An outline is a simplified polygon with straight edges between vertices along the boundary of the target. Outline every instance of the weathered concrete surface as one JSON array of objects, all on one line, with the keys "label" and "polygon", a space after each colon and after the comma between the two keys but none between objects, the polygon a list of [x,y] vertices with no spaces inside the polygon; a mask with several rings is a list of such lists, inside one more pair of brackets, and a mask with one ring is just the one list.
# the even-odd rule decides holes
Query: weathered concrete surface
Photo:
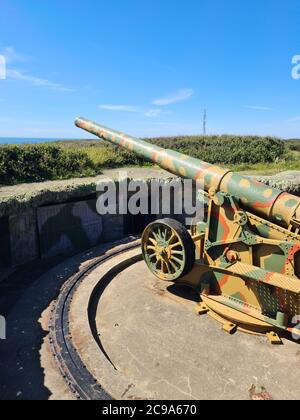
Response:
[{"label": "weathered concrete surface", "polygon": [[[89,178],[76,178],[68,180],[56,181],[50,181],[38,183],[24,184],[13,186],[0,186],[0,217],[11,214],[16,214],[31,208],[36,208],[40,206],[55,203],[63,203],[71,198],[74,199],[84,197],[95,193],[97,183],[106,178],[118,179],[120,171],[127,172],[129,178],[138,179],[152,179],[150,178],[163,179],[174,178],[174,176],[168,172],[156,167],[145,167],[141,168],[127,168],[104,170],[102,174],[97,177]],[[292,193],[300,193],[300,171],[287,171],[274,176],[256,176],[257,179],[262,180],[280,188],[287,190]]]},{"label": "weathered concrete surface", "polygon": [[112,397],[116,399],[143,399],[145,393],[132,383],[130,378],[122,372],[115,369],[110,360],[110,355],[102,351],[101,346],[101,334],[99,333],[100,344],[94,337],[98,335],[96,330],[91,325],[91,317],[94,312],[98,302],[97,298],[91,305],[91,297],[98,285],[102,285],[107,273],[122,263],[131,264],[131,260],[137,258],[141,259],[141,252],[139,246],[138,249],[130,250],[123,254],[116,256],[112,259],[105,262],[86,277],[84,281],[80,285],[72,298],[72,302],[69,314],[70,327],[70,333],[72,337],[72,342],[76,349],[83,363],[91,374]]},{"label": "weathered concrete surface", "polygon": [[292,171],[285,171],[273,176],[263,176],[257,177],[259,180],[273,187],[275,187],[288,192],[296,195],[300,195],[300,171],[294,171],[296,170]]},{"label": "weathered concrete surface", "polygon": [[223,332],[220,325],[208,316],[198,317],[194,312],[196,296],[187,289],[173,286],[169,284],[155,279],[148,271],[144,263],[140,262],[127,269],[116,277],[106,288],[100,299],[97,314],[97,326],[103,347],[119,372],[126,376],[132,385],[131,390],[137,388],[144,392],[144,398],[179,399],[208,399],[213,400],[226,399],[230,400],[249,399],[249,390],[253,384],[257,390],[265,389],[276,399],[300,399],[300,379],[297,367],[300,361],[300,346],[286,340],[283,346],[275,347],[270,345],[264,337],[249,336],[240,332],[232,337]]},{"label": "weathered concrete surface", "polygon": [[[107,183],[103,183],[101,191],[95,187],[93,195],[84,198],[80,201],[73,199],[63,204],[54,204],[46,205],[9,216],[10,229],[7,233],[5,242],[9,248],[9,242],[12,248],[12,252],[0,252],[0,258],[6,266],[19,266],[25,263],[40,258],[45,258],[65,254],[74,254],[84,249],[88,249],[97,244],[114,241],[132,233],[136,234],[142,232],[146,225],[155,219],[155,215],[139,215],[135,216],[129,215],[107,214],[100,216],[96,210],[96,197],[105,191]],[[165,213],[157,218],[170,217],[178,219],[184,223],[186,218],[184,213],[180,217],[175,210],[174,202],[182,201],[186,194],[182,194],[182,182],[180,178],[173,179],[161,177],[164,179],[157,179],[157,184],[164,188],[157,203],[162,205],[161,211]],[[150,190],[151,173],[161,174],[161,171],[147,171],[147,179],[136,181],[135,189],[142,188],[145,200],[147,200],[150,209]],[[116,171],[110,173],[111,178],[123,179],[132,174]],[[4,234],[7,229],[7,217],[1,217],[0,222],[0,229]],[[174,198],[173,205],[163,198],[169,192]],[[126,198],[127,202],[131,200],[129,192]],[[165,204],[171,204],[167,209]],[[116,204],[120,204],[118,198]],[[183,204],[182,209],[186,209]],[[12,264],[10,260],[11,253]]]},{"label": "weathered concrete surface", "polygon": [[16,272],[5,281],[0,282],[0,314],[6,317],[7,325],[7,340],[0,341],[0,400],[21,400],[74,399],[64,382],[52,357],[48,340],[48,326],[49,310],[53,300],[57,298],[62,284],[73,274],[97,257],[111,248],[112,244],[106,244],[82,253],[65,261],[61,262],[57,259],[37,263],[27,266]]},{"label": "weathered concrete surface", "polygon": [[[49,315],[47,308],[56,297],[63,282],[78,266],[79,261],[74,260],[68,264],[59,265],[48,272],[30,285],[26,291],[22,290],[20,295],[15,296],[10,290],[13,285],[13,278],[9,285],[1,284],[2,300],[1,298],[0,313],[6,314],[7,330],[7,339],[0,342],[0,400],[36,400],[59,399],[72,399],[72,396],[64,382],[52,358],[47,337],[48,329],[46,320]],[[18,285],[14,284],[16,290]]]},{"label": "weathered concrete surface", "polygon": [[96,211],[96,200],[88,200],[84,201],[42,207],[37,210],[37,220],[41,257],[44,258],[66,253],[75,253],[81,250],[91,248],[97,245],[101,240],[102,232],[103,228],[102,223],[102,217]]},{"label": "weathered concrete surface", "polygon": [[30,209],[21,214],[15,215],[11,215],[9,218],[9,224],[10,238],[5,245],[10,246],[11,260],[11,266],[17,266],[36,259],[39,257],[39,253],[37,237],[36,210],[34,209]]},{"label": "weathered concrete surface", "polygon": [[[249,399],[249,388],[254,384],[258,392],[262,387],[276,399],[300,399],[300,379],[298,372],[300,345],[287,341],[281,347],[272,347],[265,338],[249,336],[241,333],[231,336],[222,332],[219,324],[207,316],[199,317],[194,314],[194,307],[197,296],[185,288],[176,287],[156,279],[149,273],[143,262],[139,262],[126,269],[112,279],[96,302],[95,320],[101,344],[111,362],[106,358],[91,334],[87,310],[91,292],[105,273],[128,255],[111,260],[91,273],[80,286],[72,303],[72,333],[85,356],[86,365],[91,367],[107,391],[117,398],[206,399]],[[48,321],[51,302],[57,297],[60,287],[67,278],[112,245],[76,256],[57,265],[26,287],[20,295],[16,296],[16,284],[1,285],[0,312],[7,317],[8,340],[0,342],[0,399],[73,399],[72,395],[64,383],[52,358],[48,341]],[[86,313],[85,318],[76,316],[73,305]],[[134,256],[139,250],[128,252]]]},{"label": "weathered concrete surface", "polygon": [[96,177],[86,178],[76,178],[68,180],[50,181],[37,183],[23,184],[12,186],[0,186],[0,217],[7,215],[21,213],[27,209],[40,207],[40,206],[54,203],[59,204],[69,200],[88,196],[96,193],[96,187],[97,183],[104,179],[110,178],[118,180],[120,171],[127,173],[129,178],[147,179],[156,178],[169,178],[174,176],[158,168],[122,168],[118,169],[104,170],[102,174]]},{"label": "weathered concrete surface", "polygon": [[114,241],[119,239],[123,237],[124,235],[124,216],[122,215],[104,215],[103,217],[102,215],[103,224],[102,241]]}]

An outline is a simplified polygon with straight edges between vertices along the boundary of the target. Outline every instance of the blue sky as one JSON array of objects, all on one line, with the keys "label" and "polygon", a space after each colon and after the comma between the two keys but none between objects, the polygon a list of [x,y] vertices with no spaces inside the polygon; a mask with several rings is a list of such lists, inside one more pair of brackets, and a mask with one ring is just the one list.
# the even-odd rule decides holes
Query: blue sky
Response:
[{"label": "blue sky", "polygon": [[208,110],[208,133],[265,134],[283,137],[300,137],[300,79],[292,79],[292,57],[300,54],[300,0],[184,0],[63,0],[0,0],[0,54],[5,56],[7,61],[7,78],[0,81],[0,136],[79,138],[87,136],[73,126],[75,117],[81,115],[117,129],[139,136],[168,135],[201,133],[203,108]]}]

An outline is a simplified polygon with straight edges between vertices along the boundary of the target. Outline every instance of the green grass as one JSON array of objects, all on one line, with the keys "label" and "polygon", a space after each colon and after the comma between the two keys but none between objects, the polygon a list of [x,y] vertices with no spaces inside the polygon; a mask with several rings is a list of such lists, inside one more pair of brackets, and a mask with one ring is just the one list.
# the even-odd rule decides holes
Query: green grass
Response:
[{"label": "green grass", "polygon": [[292,161],[287,160],[282,162],[265,164],[263,163],[259,163],[251,165],[247,164],[233,165],[228,167],[237,172],[244,172],[250,175],[273,175],[281,172],[294,170],[296,171],[300,171],[300,152],[299,155],[298,162]]},{"label": "green grass", "polygon": [[295,151],[291,151],[287,159],[283,160],[280,160],[276,162],[268,163],[244,164],[231,165],[230,168],[231,169],[238,172],[246,172],[253,175],[272,175],[276,174],[280,172],[296,170],[294,171],[300,171],[300,152]]}]

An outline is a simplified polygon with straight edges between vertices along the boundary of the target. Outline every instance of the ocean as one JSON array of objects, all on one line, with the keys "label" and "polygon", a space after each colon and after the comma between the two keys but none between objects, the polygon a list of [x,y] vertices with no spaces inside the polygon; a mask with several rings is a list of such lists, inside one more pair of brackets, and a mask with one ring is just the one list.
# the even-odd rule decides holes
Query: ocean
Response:
[{"label": "ocean", "polygon": [[51,139],[47,138],[17,138],[11,137],[13,138],[0,137],[0,144],[29,144],[40,143],[58,141],[67,141],[67,139],[61,139],[55,138]]}]

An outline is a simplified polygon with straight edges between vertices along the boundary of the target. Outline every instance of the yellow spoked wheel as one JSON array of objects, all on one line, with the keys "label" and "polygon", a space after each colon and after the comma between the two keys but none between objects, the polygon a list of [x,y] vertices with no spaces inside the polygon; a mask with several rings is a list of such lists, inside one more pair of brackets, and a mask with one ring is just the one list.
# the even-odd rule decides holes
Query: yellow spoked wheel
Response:
[{"label": "yellow spoked wheel", "polygon": [[192,268],[195,261],[195,246],[189,233],[183,225],[177,221],[172,219],[162,219],[149,224],[146,228],[142,236],[142,250],[144,259],[148,267],[153,274],[160,279],[170,281],[174,281],[189,273]]}]

